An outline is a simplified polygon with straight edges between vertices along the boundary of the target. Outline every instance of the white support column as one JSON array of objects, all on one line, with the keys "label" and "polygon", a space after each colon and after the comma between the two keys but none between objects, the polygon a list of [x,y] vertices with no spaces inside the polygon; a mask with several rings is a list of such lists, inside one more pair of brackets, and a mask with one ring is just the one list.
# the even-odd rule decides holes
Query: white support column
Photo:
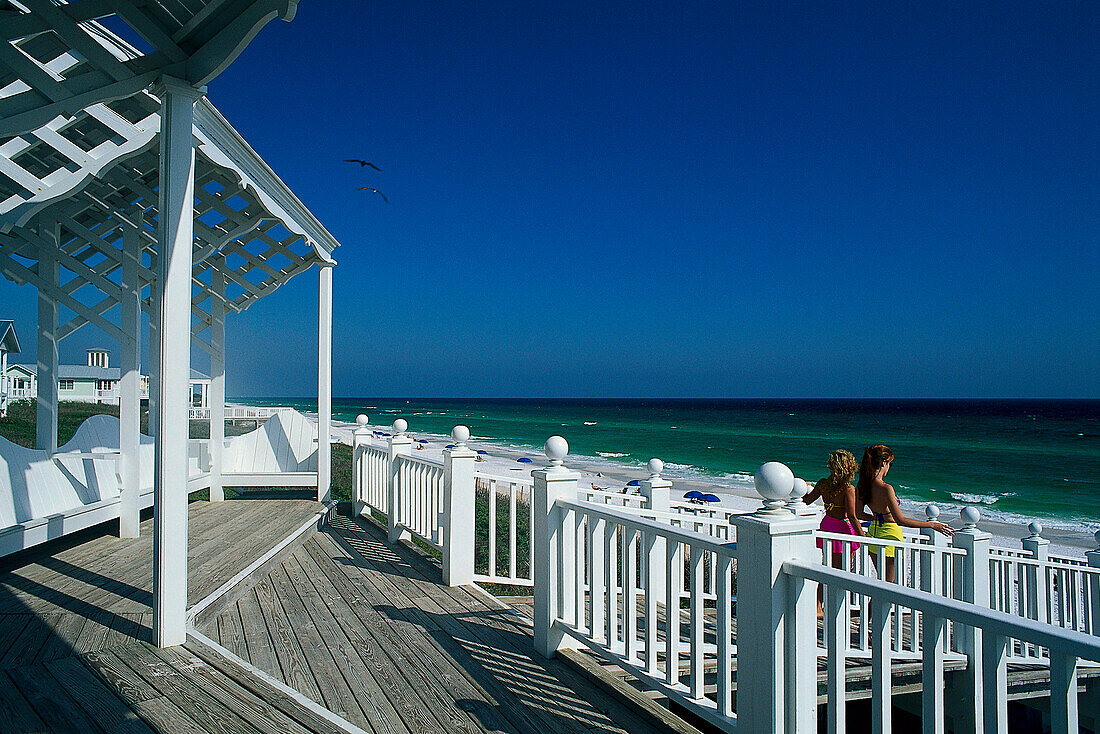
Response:
[{"label": "white support column", "polygon": [[359,414],[356,419],[357,428],[353,431],[352,446],[353,450],[352,463],[352,517],[358,517],[363,513],[367,506],[365,499],[366,462],[364,458],[364,447],[371,444],[371,432],[369,426],[369,417],[364,414]]},{"label": "white support column", "polygon": [[458,425],[452,429],[451,436],[455,446],[443,451],[444,473],[444,496],[443,523],[444,535],[443,580],[450,587],[473,583],[475,540],[475,462],[477,454],[465,445],[471,433],[466,426]]},{"label": "white support column", "polygon": [[148,406],[147,410],[148,434],[155,437],[158,423],[157,397],[160,379],[160,359],[159,355],[160,343],[160,278],[155,274],[159,273],[159,256],[152,254],[150,267],[154,275],[151,283],[150,294],[150,304],[148,334],[148,363],[149,367],[148,386]]},{"label": "white support column", "polygon": [[[57,301],[40,287],[38,291],[37,379],[36,447],[53,455],[57,449],[58,378],[58,341],[57,337],[59,308]],[[38,276],[46,284],[55,288],[59,285],[59,269],[56,254],[60,246],[60,232],[57,222],[39,224],[39,233],[44,242],[39,248]]]},{"label": "white support column", "polygon": [[[980,512],[975,507],[965,507],[961,514],[965,526],[952,537],[952,546],[967,551],[962,563],[961,574],[956,575],[956,598],[986,608],[990,607],[990,592],[989,551],[991,535],[978,529],[977,523],[980,519]],[[971,731],[980,734],[984,731],[983,651],[982,630],[959,625],[957,634],[960,644],[960,651],[967,656],[967,665],[965,670],[955,674],[955,679],[960,682],[958,694],[948,697],[949,702],[953,701],[957,705],[956,730]]]},{"label": "white support column", "polygon": [[318,478],[317,497],[319,502],[328,502],[331,498],[331,403],[332,327],[332,275],[333,265],[329,263],[321,263],[319,271],[318,335]]},{"label": "white support column", "polygon": [[120,379],[119,383],[121,476],[122,482],[120,501],[119,536],[123,538],[137,538],[140,533],[140,423],[141,411],[140,388],[141,261],[141,230],[142,215],[138,212],[136,226],[125,225],[123,236],[120,327],[125,336],[120,343]]},{"label": "white support column", "polygon": [[211,285],[214,294],[211,303],[211,346],[209,396],[204,390],[204,399],[209,404],[209,436],[210,476],[209,501],[220,501],[224,499],[223,476],[224,435],[225,431],[225,326],[226,311],[225,304],[226,277],[220,268],[214,268]]},{"label": "white support column", "polygon": [[9,392],[7,372],[7,350],[0,348],[0,417],[6,417],[9,402],[8,398]]},{"label": "white support column", "polygon": [[188,515],[187,495],[189,415],[187,398],[190,369],[191,315],[191,285],[193,244],[194,160],[193,135],[194,103],[203,93],[178,80],[166,78],[162,81],[158,242],[158,292],[155,300],[159,300],[159,367],[154,488],[154,522],[153,639],[158,648],[182,644],[186,639]]},{"label": "white support column", "polygon": [[789,467],[771,461],[756,470],[755,486],[766,503],[756,514],[732,517],[737,532],[738,630],[757,630],[761,633],[738,635],[738,671],[752,671],[750,675],[737,677],[737,728],[755,732],[811,732],[816,730],[816,602],[816,584],[781,574],[782,563],[791,560],[814,562],[817,551],[811,534],[818,524],[816,515],[794,515],[783,506],[793,490],[794,477]]},{"label": "white support column", "polygon": [[402,522],[405,511],[402,495],[405,488],[401,487],[400,476],[401,461],[396,457],[410,455],[413,441],[405,433],[409,424],[403,419],[396,419],[392,425],[393,435],[389,440],[389,454],[387,486],[388,524],[388,541],[392,543],[411,538],[409,531],[404,529]]},{"label": "white support column", "polygon": [[580,648],[582,643],[553,626],[556,619],[569,620],[575,613],[576,540],[576,524],[568,519],[569,514],[555,504],[558,499],[577,500],[579,473],[564,468],[564,459],[568,452],[568,443],[561,436],[551,436],[543,447],[550,462],[549,468],[533,471],[532,508],[533,516],[531,538],[533,545],[533,585],[534,646],[536,651],[546,657],[553,657],[558,650]]},{"label": "white support column", "polygon": [[[647,499],[647,509],[666,513],[670,512],[670,497],[672,482],[661,477],[664,464],[659,458],[653,458],[647,463],[651,476],[639,483],[639,493]],[[666,566],[667,542],[665,538],[659,536],[654,539],[644,560],[651,589],[664,591],[666,583]],[[662,519],[658,518],[658,522],[666,522]]]}]

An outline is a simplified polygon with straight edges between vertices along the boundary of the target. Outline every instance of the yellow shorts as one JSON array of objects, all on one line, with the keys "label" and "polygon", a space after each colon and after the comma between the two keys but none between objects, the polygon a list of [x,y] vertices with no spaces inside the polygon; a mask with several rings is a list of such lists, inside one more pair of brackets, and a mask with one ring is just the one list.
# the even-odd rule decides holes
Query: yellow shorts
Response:
[{"label": "yellow shorts", "polygon": [[[902,529],[898,524],[891,522],[880,522],[876,520],[871,522],[867,530],[868,536],[879,539],[900,541],[904,540]],[[884,546],[883,551],[885,557],[894,558],[896,548],[893,546]],[[868,550],[873,556],[876,552],[876,547],[868,545]]]}]

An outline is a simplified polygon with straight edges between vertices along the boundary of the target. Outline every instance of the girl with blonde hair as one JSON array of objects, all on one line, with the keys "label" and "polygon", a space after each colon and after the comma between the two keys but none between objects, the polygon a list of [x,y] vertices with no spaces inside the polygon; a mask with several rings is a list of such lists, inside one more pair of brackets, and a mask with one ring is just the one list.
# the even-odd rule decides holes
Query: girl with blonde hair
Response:
[{"label": "girl with blonde hair", "polygon": [[[825,507],[825,514],[820,523],[820,530],[833,533],[851,535],[860,537],[864,535],[856,509],[856,488],[851,483],[856,474],[858,467],[854,455],[842,448],[831,453],[828,462],[829,476],[818,481],[810,492],[801,499],[808,505],[820,497]],[[832,540],[830,548],[833,566],[839,568],[843,566],[844,541]],[[822,616],[822,594],[819,586],[818,595],[818,615]],[[860,545],[856,542],[847,542],[849,553],[854,552]],[[818,549],[824,547],[820,538],[817,542]]]}]

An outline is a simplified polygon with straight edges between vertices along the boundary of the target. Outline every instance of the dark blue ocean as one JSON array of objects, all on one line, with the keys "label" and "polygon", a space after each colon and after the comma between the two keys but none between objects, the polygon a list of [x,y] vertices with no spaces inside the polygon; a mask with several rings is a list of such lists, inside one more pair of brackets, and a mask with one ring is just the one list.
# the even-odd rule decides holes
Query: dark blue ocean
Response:
[{"label": "dark blue ocean", "polygon": [[[459,399],[412,399],[344,398],[334,400],[334,418],[352,422],[358,413],[368,413],[373,423],[389,423],[398,416],[407,419],[413,432],[445,434],[457,423],[467,424],[476,437],[515,446],[540,447],[549,435],[560,434],[568,439],[572,452],[638,467],[654,455],[664,460],[674,474],[721,478],[749,474],[762,462],[774,459],[789,464],[798,476],[816,478],[826,474],[826,458],[835,448],[847,448],[859,458],[865,446],[880,442],[892,447],[897,456],[889,478],[903,499],[955,506],[963,503],[983,505],[988,517],[1014,521],[1036,517],[1065,526],[1100,523],[1100,401],[905,400]],[[315,400],[250,401],[315,409]]]}]

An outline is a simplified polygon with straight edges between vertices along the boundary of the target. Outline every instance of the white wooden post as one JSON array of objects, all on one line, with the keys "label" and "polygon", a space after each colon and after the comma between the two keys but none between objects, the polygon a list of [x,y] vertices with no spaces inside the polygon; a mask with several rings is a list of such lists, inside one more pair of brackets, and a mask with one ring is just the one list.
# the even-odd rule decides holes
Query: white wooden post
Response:
[{"label": "white wooden post", "polygon": [[[965,507],[960,514],[965,526],[953,536],[952,545],[967,551],[962,563],[961,573],[956,573],[956,598],[986,608],[990,607],[990,592],[989,551],[991,535],[978,529],[977,523],[980,519],[980,512],[975,507]],[[983,669],[983,653],[982,630],[960,625],[957,635],[960,645],[959,650],[967,656],[966,670],[954,674],[961,684],[957,695],[948,697],[958,705],[956,730],[971,731],[981,734],[984,730]]]},{"label": "white wooden post", "polygon": [[9,393],[7,371],[7,351],[0,346],[0,417],[6,417],[9,402],[8,397]]},{"label": "white wooden post", "polygon": [[475,462],[477,454],[465,445],[471,433],[466,426],[458,425],[453,428],[451,434],[455,447],[443,450],[444,474],[444,515],[442,525],[444,530],[443,581],[450,587],[473,583],[475,540]]},{"label": "white wooden post", "polygon": [[[647,465],[651,475],[640,482],[639,493],[647,499],[647,509],[665,513],[670,512],[670,498],[672,482],[661,477],[664,464],[659,458],[652,458]],[[644,557],[646,578],[649,584],[646,588],[646,597],[649,601],[651,589],[654,595],[663,594],[665,589],[667,542],[664,537],[656,536],[651,544],[643,543],[643,548],[648,547],[649,551]],[[657,517],[658,522],[667,522],[663,517]]]},{"label": "white wooden post", "polygon": [[[1093,575],[1090,579],[1089,600],[1089,613],[1090,625],[1089,630],[1093,635],[1100,636],[1100,579]],[[1097,547],[1093,550],[1087,551],[1085,555],[1090,568],[1100,568],[1100,529],[1093,534]],[[1100,702],[1100,687],[1094,687],[1095,698]],[[1100,709],[1097,709],[1097,718],[1100,719]]]},{"label": "white wooden post", "polygon": [[[925,544],[931,548],[931,552],[922,552],[920,562],[920,586],[921,590],[937,595],[945,595],[944,583],[945,569],[943,565],[944,554],[941,549],[946,548],[949,542],[946,536],[930,528],[920,528],[919,533],[925,540]],[[925,511],[928,522],[936,522],[941,512],[937,505],[927,505]]]},{"label": "white wooden post", "polygon": [[576,524],[557,503],[558,499],[577,500],[580,474],[564,468],[564,459],[568,452],[568,443],[561,436],[551,436],[543,448],[550,461],[549,468],[533,471],[532,510],[533,514],[532,539],[534,554],[533,562],[534,644],[536,651],[546,657],[553,657],[558,650],[579,648],[581,643],[553,625],[556,620],[575,621],[575,590],[576,570]]},{"label": "white wooden post", "polygon": [[[1029,618],[1043,622],[1047,622],[1047,601],[1049,593],[1049,579],[1043,564],[1038,567],[1028,565],[1024,566],[1027,601],[1025,612]],[[1042,525],[1034,520],[1028,527],[1030,535],[1021,540],[1021,548],[1042,564],[1047,563],[1049,552],[1049,540],[1041,537]]]},{"label": "white wooden post", "polygon": [[150,286],[150,302],[148,328],[148,363],[149,367],[148,388],[147,428],[149,435],[155,437],[158,423],[157,394],[159,390],[160,372],[160,344],[159,329],[161,308],[160,299],[160,280],[157,276],[160,258],[158,253],[152,253],[150,266],[154,274]]},{"label": "white wooden post", "polygon": [[[37,301],[38,307],[36,440],[36,447],[53,455],[57,449],[58,377],[58,304],[52,295],[39,286]],[[39,248],[38,276],[44,283],[54,289],[59,285],[59,269],[56,252],[60,247],[60,232],[57,222],[44,223],[39,225],[39,233],[43,241]]]},{"label": "white wooden post", "polygon": [[331,348],[332,334],[332,277],[333,263],[321,263],[319,271],[318,340],[318,475],[317,500],[326,503],[331,500],[331,374],[332,352]]},{"label": "white wooden post", "polygon": [[176,79],[162,79],[158,243],[159,352],[159,378],[157,386],[157,417],[154,488],[154,521],[153,638],[158,648],[182,644],[186,641],[188,512],[187,497],[189,415],[187,395],[190,371],[191,291],[194,211],[194,164],[193,131],[194,103],[204,93]]},{"label": "white wooden post", "polygon": [[364,455],[364,447],[371,444],[371,434],[369,426],[369,417],[364,414],[359,414],[356,419],[357,428],[353,431],[352,496],[352,517],[359,517],[366,509],[364,478],[366,469]]},{"label": "white wooden post", "polygon": [[413,441],[405,433],[409,424],[403,419],[396,419],[392,426],[393,434],[389,440],[387,489],[388,505],[388,541],[392,543],[411,538],[411,533],[403,528],[403,515],[405,511],[402,494],[408,488],[402,488],[400,480],[400,462],[397,457],[410,455]]},{"label": "white wooden post", "polygon": [[211,286],[213,293],[211,301],[211,347],[209,391],[204,390],[203,397],[209,408],[209,434],[210,478],[209,501],[220,501],[224,499],[223,475],[224,471],[225,405],[225,330],[226,308],[225,304],[226,278],[222,269],[225,261],[219,257],[213,270]]},{"label": "white wooden post", "polygon": [[140,385],[141,248],[141,230],[142,214],[138,212],[136,224],[124,226],[123,237],[120,326],[124,336],[120,344],[120,379],[119,383],[121,488],[120,503],[119,534],[121,538],[137,538],[140,533],[140,414],[141,410]]},{"label": "white wooden post", "polygon": [[735,516],[731,521],[737,529],[737,566],[738,600],[737,609],[738,649],[737,712],[738,728],[754,732],[815,732],[817,719],[816,640],[816,584],[781,572],[782,563],[791,559],[813,563],[817,551],[811,534],[817,525],[816,515],[794,515],[783,506],[793,488],[794,477],[789,468],[777,462],[770,462],[759,467],[754,478],[757,491],[766,501],[756,514]]}]

